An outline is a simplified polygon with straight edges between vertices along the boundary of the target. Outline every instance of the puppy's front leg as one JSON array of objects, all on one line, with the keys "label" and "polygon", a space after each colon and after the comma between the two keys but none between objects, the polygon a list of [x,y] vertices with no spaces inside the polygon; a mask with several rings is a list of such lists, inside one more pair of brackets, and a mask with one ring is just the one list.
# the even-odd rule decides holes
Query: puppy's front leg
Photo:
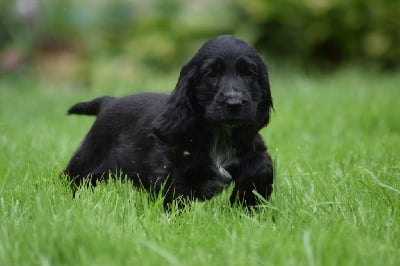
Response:
[{"label": "puppy's front leg", "polygon": [[190,203],[194,200],[193,190],[191,187],[186,184],[182,184],[178,182],[178,183],[173,184],[167,192],[164,197],[164,209],[167,211],[171,210],[172,204],[176,204],[176,205],[178,209],[182,209],[186,206],[191,204]]},{"label": "puppy's front leg", "polygon": [[258,203],[257,197],[253,192],[254,190],[267,200],[272,192],[273,176],[273,172],[272,161],[269,155],[266,151],[258,151],[247,156],[240,162],[239,171],[236,179],[235,180],[235,186],[230,198],[231,204],[238,203],[246,207],[254,206]]}]

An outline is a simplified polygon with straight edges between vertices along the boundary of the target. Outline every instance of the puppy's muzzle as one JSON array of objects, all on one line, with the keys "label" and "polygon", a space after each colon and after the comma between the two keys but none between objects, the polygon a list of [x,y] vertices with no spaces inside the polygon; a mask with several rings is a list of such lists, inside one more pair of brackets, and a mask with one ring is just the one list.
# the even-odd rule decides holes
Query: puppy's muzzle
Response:
[{"label": "puppy's muzzle", "polygon": [[235,124],[240,122],[244,122],[244,120],[248,120],[250,115],[249,100],[244,97],[243,93],[234,91],[228,92],[221,92],[218,96],[218,100],[219,110],[221,110],[221,115],[220,120],[223,120],[224,122],[231,123]]},{"label": "puppy's muzzle", "polygon": [[232,115],[239,114],[246,103],[247,102],[242,93],[238,92],[230,91],[232,92],[225,93],[221,93],[221,102],[228,115],[230,114]]}]

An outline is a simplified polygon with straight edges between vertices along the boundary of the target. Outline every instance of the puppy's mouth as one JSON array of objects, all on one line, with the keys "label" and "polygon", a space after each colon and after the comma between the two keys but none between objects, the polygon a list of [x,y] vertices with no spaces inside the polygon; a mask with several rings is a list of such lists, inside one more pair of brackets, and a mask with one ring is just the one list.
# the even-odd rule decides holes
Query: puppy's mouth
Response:
[{"label": "puppy's mouth", "polygon": [[226,106],[217,105],[213,105],[206,109],[206,116],[208,120],[213,123],[218,125],[222,125],[231,127],[235,127],[247,125],[254,123],[256,112],[255,108],[251,108],[251,106],[244,105],[239,108],[226,108]]},{"label": "puppy's mouth", "polygon": [[218,121],[219,124],[230,127],[237,127],[245,125],[251,123],[247,120],[240,119],[234,118],[228,118],[230,119],[225,119]]},{"label": "puppy's mouth", "polygon": [[249,115],[237,114],[238,115],[226,114],[217,114],[213,113],[213,115],[209,116],[209,121],[215,124],[220,125],[232,127],[237,127],[251,124],[253,120]]},{"label": "puppy's mouth", "polygon": [[231,128],[239,127],[249,125],[252,123],[252,120],[247,118],[239,117],[220,117],[216,119],[212,119],[212,123],[213,123],[216,125]]}]

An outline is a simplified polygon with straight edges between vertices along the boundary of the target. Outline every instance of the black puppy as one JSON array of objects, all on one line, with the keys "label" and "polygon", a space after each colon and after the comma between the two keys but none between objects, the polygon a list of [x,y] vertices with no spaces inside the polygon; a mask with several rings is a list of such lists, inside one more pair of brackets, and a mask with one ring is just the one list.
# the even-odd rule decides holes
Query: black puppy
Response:
[{"label": "black puppy", "polygon": [[69,109],[68,114],[96,115],[97,119],[64,171],[76,188],[86,178],[93,184],[111,174],[120,173],[127,176],[135,186],[140,186],[157,193],[163,188],[166,205],[177,199],[210,199],[233,181],[235,185],[230,200],[249,206],[257,205],[257,197],[253,191],[266,198],[272,193],[273,173],[271,159],[258,132],[261,128],[268,124],[272,102],[266,66],[255,50],[243,41],[231,36],[224,35],[206,42],[195,55],[182,69],[175,89],[170,95],[145,93],[118,98],[104,97],[76,104]]}]

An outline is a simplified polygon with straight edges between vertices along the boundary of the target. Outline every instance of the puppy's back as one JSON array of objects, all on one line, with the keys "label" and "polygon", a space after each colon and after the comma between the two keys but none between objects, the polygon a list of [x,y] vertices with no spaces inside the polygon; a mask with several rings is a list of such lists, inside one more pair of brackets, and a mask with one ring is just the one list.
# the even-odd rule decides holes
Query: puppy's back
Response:
[{"label": "puppy's back", "polygon": [[118,103],[121,107],[140,105],[150,105],[159,103],[159,104],[163,105],[168,95],[167,94],[153,93],[144,93],[142,94],[136,94],[118,98],[114,97],[106,96],[96,98],[90,101],[82,102],[77,103],[69,108],[67,112],[68,115],[74,114],[79,115],[94,115],[96,116],[102,111],[108,107]]}]

